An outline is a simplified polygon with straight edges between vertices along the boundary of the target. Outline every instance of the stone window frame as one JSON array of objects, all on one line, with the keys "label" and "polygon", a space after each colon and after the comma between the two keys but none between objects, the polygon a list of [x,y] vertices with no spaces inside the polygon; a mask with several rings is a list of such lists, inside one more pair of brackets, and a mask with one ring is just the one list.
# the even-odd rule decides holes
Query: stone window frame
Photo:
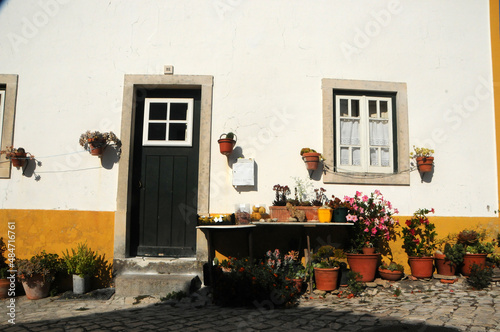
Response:
[{"label": "stone window frame", "polygon": [[[0,74],[0,87],[5,93],[2,128],[0,128],[1,138],[0,145],[1,143],[0,149],[5,149],[5,147],[13,145],[14,131],[15,113],[17,97],[18,79],[18,75],[12,74]],[[9,160],[5,158],[5,155],[1,155],[0,160],[0,179],[9,179],[11,176],[11,164]]]},{"label": "stone window frame", "polygon": [[[323,177],[323,182],[329,184],[359,184],[382,185],[410,185],[410,172],[408,118],[407,89],[407,84],[399,82],[391,82],[338,79],[322,78],[322,85],[323,113],[323,154],[325,162],[328,167]],[[396,137],[397,160],[394,161],[396,172],[388,174],[378,173],[370,173],[366,172],[360,173],[338,172],[335,170],[334,159],[335,148],[334,143],[335,132],[334,123],[334,90],[345,90],[375,92],[386,93],[388,92],[396,94]]]}]

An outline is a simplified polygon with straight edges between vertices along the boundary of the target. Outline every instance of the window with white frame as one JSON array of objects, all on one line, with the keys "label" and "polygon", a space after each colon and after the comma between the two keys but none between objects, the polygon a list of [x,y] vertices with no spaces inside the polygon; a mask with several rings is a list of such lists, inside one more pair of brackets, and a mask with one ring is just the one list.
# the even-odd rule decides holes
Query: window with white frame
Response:
[{"label": "window with white frame", "polygon": [[394,172],[393,161],[392,104],[392,99],[387,97],[336,95],[335,105],[336,133],[336,167],[337,171],[385,173],[390,173]]},{"label": "window with white frame", "polygon": [[[12,74],[0,74],[0,147],[3,149],[8,146],[12,146],[13,144],[15,110],[16,106],[18,79],[18,75]],[[8,160],[5,159],[5,155],[0,155],[0,178],[5,179],[10,178],[11,164]]]},{"label": "window with white frame", "polygon": [[143,137],[143,145],[148,146],[192,146],[193,107],[193,99],[185,98],[146,98],[145,103]]},{"label": "window with white frame", "polygon": [[353,184],[360,184],[409,185],[409,154],[407,88],[405,83],[335,79],[322,79],[323,105],[323,152],[325,168],[323,179],[324,183]]},{"label": "window with white frame", "polygon": [[[0,89],[0,129],[3,128],[4,109],[5,101],[5,90],[1,88]],[[0,133],[0,147],[3,147],[2,135]]]}]

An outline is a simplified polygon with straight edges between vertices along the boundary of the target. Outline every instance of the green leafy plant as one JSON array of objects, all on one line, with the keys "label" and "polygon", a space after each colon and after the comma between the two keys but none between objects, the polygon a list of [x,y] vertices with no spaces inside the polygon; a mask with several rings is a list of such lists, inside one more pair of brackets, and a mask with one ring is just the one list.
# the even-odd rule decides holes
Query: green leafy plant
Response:
[{"label": "green leafy plant", "polygon": [[232,132],[227,132],[229,133],[225,134],[225,138],[228,139],[234,140],[235,134]]},{"label": "green leafy plant", "polygon": [[352,271],[349,271],[348,276],[348,286],[350,293],[354,295],[355,296],[357,296],[362,293],[362,292],[365,288],[365,284],[360,281],[357,280],[362,278],[362,277],[360,273]]},{"label": "green leafy plant", "polygon": [[81,277],[89,276],[93,276],[96,271],[98,264],[98,258],[97,254],[88,247],[86,243],[79,243],[76,250],[72,248],[70,253],[66,248],[66,252],[63,252],[63,260],[67,270],[69,274],[73,274],[78,275]]},{"label": "green leafy plant", "polygon": [[5,257],[5,253],[7,250],[6,244],[0,236],[0,279],[4,279],[7,278],[8,274],[9,266],[7,262],[7,257]]},{"label": "green leafy plant", "polygon": [[393,271],[397,271],[404,272],[404,266],[395,262],[391,261],[389,264],[383,263],[381,264],[380,269],[388,270]]},{"label": "green leafy plant", "polygon": [[33,256],[29,259],[20,259],[16,261],[17,273],[20,279],[28,279],[38,274],[43,276],[45,280],[53,281],[55,273],[61,270],[62,266],[62,262],[57,254],[45,253],[47,252],[43,251],[42,252]]},{"label": "green leafy plant", "polygon": [[484,241],[486,237],[486,231],[482,230],[482,231],[469,230],[465,229],[458,233],[457,239],[457,243],[462,244],[465,248],[465,253],[476,254],[490,254],[494,252],[494,244],[495,240],[492,242],[488,242]]},{"label": "green leafy plant", "polygon": [[337,249],[330,245],[324,245],[319,248],[317,252],[312,255],[312,259],[313,261],[314,267],[321,268],[327,268],[340,267],[341,259],[344,259],[346,256],[342,249]]},{"label": "green leafy plant", "polygon": [[471,273],[468,279],[467,278],[467,283],[472,287],[479,290],[489,287],[492,281],[493,275],[493,266],[490,264],[483,265],[473,264],[471,268]]},{"label": "green leafy plant", "polygon": [[463,245],[459,243],[452,244],[448,243],[446,243],[444,247],[443,254],[444,254],[446,258],[445,259],[450,262],[454,265],[456,266],[460,265],[463,261],[463,258],[465,254],[465,249]]},{"label": "green leafy plant", "polygon": [[429,210],[424,208],[416,211],[411,219],[407,220],[404,227],[402,227],[402,237],[404,242],[402,247],[409,257],[427,257],[432,256],[436,247],[435,239],[437,235],[434,224],[430,222],[427,216],[428,213],[434,213],[434,209]]}]

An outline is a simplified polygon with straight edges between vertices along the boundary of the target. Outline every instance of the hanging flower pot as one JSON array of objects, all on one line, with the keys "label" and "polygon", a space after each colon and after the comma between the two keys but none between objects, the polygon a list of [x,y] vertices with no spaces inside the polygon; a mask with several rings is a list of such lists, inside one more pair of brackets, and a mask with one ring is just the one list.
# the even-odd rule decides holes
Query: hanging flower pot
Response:
[{"label": "hanging flower pot", "polygon": [[431,172],[433,168],[434,157],[418,157],[416,159],[417,161],[417,165],[419,172],[423,173],[427,172]]},{"label": "hanging flower pot", "polygon": [[121,142],[113,132],[109,132],[102,133],[98,131],[88,131],[83,134],[80,137],[79,143],[85,150],[89,151],[91,155],[96,156],[101,156],[108,145],[115,145],[118,150],[118,156],[121,151]]},{"label": "hanging flower pot", "polygon": [[12,161],[12,165],[15,167],[20,168],[18,167],[23,167],[27,159],[34,159],[34,156],[29,153],[25,151],[25,149],[21,147],[17,148],[13,148],[13,146],[10,146],[5,149],[0,151],[0,154],[4,154],[6,155],[6,159],[10,159]]},{"label": "hanging flower pot", "polygon": [[24,165],[27,155],[25,152],[16,152],[11,156],[12,164],[15,167],[21,167]]},{"label": "hanging flower pot", "polygon": [[307,169],[310,170],[316,170],[318,167],[319,163],[322,159],[322,157],[321,153],[317,153],[315,150],[308,148],[305,148],[301,149],[300,154],[306,164]]},{"label": "hanging flower pot", "polygon": [[228,134],[223,133],[220,137],[218,141],[220,149],[220,153],[227,156],[231,154],[236,143],[237,138],[235,134],[231,132],[227,133]]}]

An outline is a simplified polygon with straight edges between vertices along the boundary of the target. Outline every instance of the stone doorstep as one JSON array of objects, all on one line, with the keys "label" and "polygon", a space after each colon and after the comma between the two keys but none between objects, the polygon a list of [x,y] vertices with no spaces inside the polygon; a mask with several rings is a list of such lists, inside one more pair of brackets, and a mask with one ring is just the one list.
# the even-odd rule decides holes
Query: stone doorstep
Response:
[{"label": "stone doorstep", "polygon": [[194,258],[186,258],[140,257],[131,257],[133,258],[116,259],[113,261],[114,271],[117,275],[128,274],[197,274],[201,275],[203,270],[203,262],[199,261]]},{"label": "stone doorstep", "polygon": [[115,279],[115,295],[119,297],[127,297],[151,295],[152,296],[163,297],[170,293],[184,291],[182,292],[190,293],[200,288],[202,283],[198,275],[196,274],[142,274],[130,273],[118,275]]}]

